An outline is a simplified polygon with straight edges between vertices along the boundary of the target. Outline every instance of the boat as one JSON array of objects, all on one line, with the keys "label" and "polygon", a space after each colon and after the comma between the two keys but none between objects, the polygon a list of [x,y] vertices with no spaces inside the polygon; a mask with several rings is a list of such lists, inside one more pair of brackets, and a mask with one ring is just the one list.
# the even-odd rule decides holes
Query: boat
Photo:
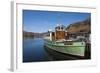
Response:
[{"label": "boat", "polygon": [[63,41],[55,41],[45,40],[45,46],[50,49],[54,50],[58,52],[71,55],[76,56],[84,57],[85,55],[85,42],[83,41],[77,41],[79,40],[75,41],[72,41],[74,40],[70,41],[69,40]]},{"label": "boat", "polygon": [[53,33],[51,29],[49,32],[49,36],[45,36],[44,38],[45,44],[44,42],[44,46],[50,49],[58,52],[61,53],[74,56],[80,57],[84,58],[85,56],[85,48],[86,44],[84,40],[79,38],[78,39],[76,38],[72,38],[68,36],[68,32],[64,29],[64,26],[58,26],[56,27],[54,32]]}]

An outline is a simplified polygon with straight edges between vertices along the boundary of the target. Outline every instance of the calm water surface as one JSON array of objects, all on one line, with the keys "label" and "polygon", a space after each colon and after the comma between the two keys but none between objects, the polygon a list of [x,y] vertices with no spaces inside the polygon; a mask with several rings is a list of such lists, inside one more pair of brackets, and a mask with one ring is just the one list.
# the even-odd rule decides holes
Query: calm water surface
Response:
[{"label": "calm water surface", "polygon": [[37,38],[33,39],[24,39],[23,42],[23,62],[35,62],[48,61],[53,61],[66,60],[75,60],[78,58],[73,57],[63,54],[57,52],[50,49],[45,48],[44,45],[44,40],[41,38]]},{"label": "calm water surface", "polygon": [[44,40],[41,38],[38,38],[34,39],[25,39],[23,42],[23,62],[29,62],[42,61],[48,61],[49,59],[47,54],[44,48]]}]

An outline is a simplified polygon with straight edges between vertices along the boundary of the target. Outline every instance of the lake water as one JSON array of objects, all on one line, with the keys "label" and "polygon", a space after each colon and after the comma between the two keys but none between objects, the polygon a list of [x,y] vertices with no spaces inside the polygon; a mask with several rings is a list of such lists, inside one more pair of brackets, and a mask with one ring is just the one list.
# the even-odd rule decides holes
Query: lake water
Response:
[{"label": "lake water", "polygon": [[37,39],[25,39],[23,42],[23,62],[29,62],[42,61],[48,61],[49,59],[43,45],[44,45],[44,40],[40,38],[35,38]]},{"label": "lake water", "polygon": [[75,60],[78,59],[67,55],[66,55],[59,53],[50,49],[45,48],[44,45],[44,40],[41,38],[37,38],[33,39],[24,39],[23,42],[23,62],[35,62],[48,61],[53,61],[66,60]]}]

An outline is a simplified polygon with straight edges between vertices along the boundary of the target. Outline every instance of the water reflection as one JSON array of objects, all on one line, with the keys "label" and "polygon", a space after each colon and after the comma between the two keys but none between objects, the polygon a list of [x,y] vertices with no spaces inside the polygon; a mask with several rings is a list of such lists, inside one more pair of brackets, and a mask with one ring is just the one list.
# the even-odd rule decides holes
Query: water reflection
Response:
[{"label": "water reflection", "polygon": [[48,61],[54,61],[67,60],[77,60],[78,58],[63,54],[50,49],[45,47],[44,44],[44,40],[41,38],[37,38],[33,39],[24,39],[23,42],[23,62],[35,62]]}]

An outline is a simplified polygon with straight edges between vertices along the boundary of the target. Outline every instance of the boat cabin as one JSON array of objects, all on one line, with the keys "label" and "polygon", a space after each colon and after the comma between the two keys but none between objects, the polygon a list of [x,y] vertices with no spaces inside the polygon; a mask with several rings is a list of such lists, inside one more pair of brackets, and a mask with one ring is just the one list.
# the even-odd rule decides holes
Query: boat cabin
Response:
[{"label": "boat cabin", "polygon": [[57,41],[60,40],[65,40],[66,38],[67,36],[68,38],[68,34],[66,30],[65,31],[65,26],[61,25],[60,25],[56,27],[55,26],[55,31],[54,32],[50,31],[50,39],[53,40]]}]

